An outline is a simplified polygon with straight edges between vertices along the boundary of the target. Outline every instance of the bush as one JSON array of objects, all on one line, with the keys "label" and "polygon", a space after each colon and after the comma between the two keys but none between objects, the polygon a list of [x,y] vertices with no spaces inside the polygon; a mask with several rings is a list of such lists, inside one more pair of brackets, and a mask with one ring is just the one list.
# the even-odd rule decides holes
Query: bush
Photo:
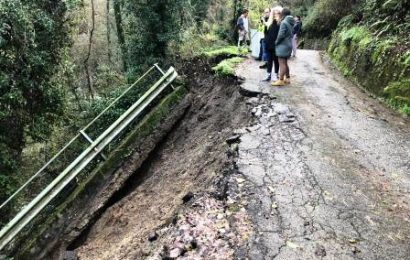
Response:
[{"label": "bush", "polygon": [[318,0],[315,4],[309,11],[304,23],[304,31],[308,37],[325,37],[331,35],[332,31],[337,28],[338,23],[342,18],[350,13],[353,9],[354,3],[357,1],[335,0]]},{"label": "bush", "polygon": [[407,78],[400,81],[397,81],[389,84],[389,86],[384,89],[384,93],[389,101],[389,103],[400,110],[400,112],[404,113],[405,114],[410,115],[410,78]]},{"label": "bush", "polygon": [[210,58],[220,56],[229,56],[244,55],[248,54],[248,50],[243,48],[240,48],[239,51],[237,46],[226,46],[224,47],[215,48],[207,49],[203,50],[203,54],[208,57]]},{"label": "bush", "polygon": [[238,57],[234,57],[236,58],[232,58],[224,60],[221,62],[216,66],[212,68],[218,75],[225,76],[234,76],[235,74],[235,69],[237,65],[244,61],[244,58]]},{"label": "bush", "polygon": [[410,52],[404,43],[407,39],[402,39],[395,35],[382,37],[375,36],[367,27],[358,25],[339,28],[333,35],[328,51],[332,59],[345,76],[352,76],[353,79],[362,86],[375,94],[385,98],[390,105],[403,113],[408,114],[410,103],[410,78],[409,61]]}]

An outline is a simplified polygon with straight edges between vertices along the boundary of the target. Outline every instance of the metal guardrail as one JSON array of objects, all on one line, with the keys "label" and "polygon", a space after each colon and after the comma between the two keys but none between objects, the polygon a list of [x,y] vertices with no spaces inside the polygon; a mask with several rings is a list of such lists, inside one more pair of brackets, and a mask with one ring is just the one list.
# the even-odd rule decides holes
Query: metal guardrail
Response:
[{"label": "metal guardrail", "polygon": [[[117,98],[83,129],[61,150],[24,184],[8,199],[0,205],[0,209],[6,206],[23,190],[35,179],[42,174],[47,167],[53,162],[76,140],[82,136],[90,143],[90,146],[85,150],[39,194],[27,205],[5,226],[0,230],[0,250],[7,246],[19,233],[25,227],[71,182],[75,178],[89,165],[96,156],[100,155],[106,157],[100,152],[109,144],[141,114],[175,79],[178,75],[172,66],[167,72],[163,72],[159,66],[155,64],[141,77]],[[157,69],[163,76],[136,102],[124,113],[94,141],[86,134],[86,130],[92,125],[124,96],[139,82],[150,73],[153,69]]]}]

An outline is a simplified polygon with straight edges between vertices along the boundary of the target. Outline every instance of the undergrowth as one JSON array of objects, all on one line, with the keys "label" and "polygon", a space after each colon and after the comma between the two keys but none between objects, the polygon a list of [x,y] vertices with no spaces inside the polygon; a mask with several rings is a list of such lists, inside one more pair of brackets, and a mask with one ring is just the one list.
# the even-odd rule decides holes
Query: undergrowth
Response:
[{"label": "undergrowth", "polygon": [[345,76],[348,76],[365,88],[386,100],[389,105],[403,114],[410,115],[410,52],[406,43],[406,39],[400,38],[396,35],[377,36],[370,30],[364,26],[360,25],[352,25],[339,28],[333,35],[332,40],[328,48],[328,52],[334,62]]},{"label": "undergrowth", "polygon": [[241,55],[245,55],[249,53],[247,49],[245,48],[240,48],[239,50],[237,46],[224,46],[222,47],[213,48],[205,49],[203,50],[202,54],[209,58],[220,56],[225,56],[223,55],[230,56]]},{"label": "undergrowth", "polygon": [[239,57],[236,57],[232,58],[224,60],[221,62],[216,66],[211,69],[217,73],[217,75],[224,76],[234,76],[235,74],[235,69],[237,65],[244,61],[244,58]]},{"label": "undergrowth", "polygon": [[402,113],[408,115],[410,115],[410,78],[407,78],[400,81],[392,82],[394,83],[389,84],[389,86],[384,89],[384,92],[388,99],[388,103],[393,107],[397,109]]}]

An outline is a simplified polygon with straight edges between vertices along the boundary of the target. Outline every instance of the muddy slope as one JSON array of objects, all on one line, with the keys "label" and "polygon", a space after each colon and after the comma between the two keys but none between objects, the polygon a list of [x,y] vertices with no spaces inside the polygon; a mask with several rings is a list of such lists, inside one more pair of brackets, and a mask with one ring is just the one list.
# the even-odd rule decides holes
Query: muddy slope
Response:
[{"label": "muddy slope", "polygon": [[[140,259],[146,257],[155,251],[154,247],[148,240],[149,235],[175,220],[176,212],[181,209],[183,199],[188,200],[191,196],[198,197],[205,193],[212,194],[213,187],[212,183],[218,175],[223,173],[228,166],[226,153],[227,145],[225,141],[231,134],[232,130],[247,123],[247,110],[243,99],[238,92],[238,87],[233,79],[217,79],[210,74],[208,64],[194,64],[201,70],[187,76],[193,97],[192,105],[185,117],[160,146],[156,150],[142,168],[135,173],[133,178],[127,185],[122,197],[107,210],[89,231],[68,249],[74,250],[80,259]],[[212,201],[215,207],[219,202]]]}]

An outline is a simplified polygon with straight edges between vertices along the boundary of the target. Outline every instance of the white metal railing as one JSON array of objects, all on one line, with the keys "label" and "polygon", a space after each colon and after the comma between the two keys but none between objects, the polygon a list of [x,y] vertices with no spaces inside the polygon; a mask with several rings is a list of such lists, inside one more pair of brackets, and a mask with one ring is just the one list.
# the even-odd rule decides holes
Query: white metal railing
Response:
[{"label": "white metal railing", "polygon": [[[4,208],[44,171],[51,163],[58,159],[60,155],[78,139],[83,136],[91,145],[85,150],[39,194],[28,204],[7,224],[0,230],[0,251],[17,236],[21,230],[29,224],[60,192],[90,164],[95,157],[99,155],[104,157],[101,152],[109,144],[147,108],[175,79],[178,75],[172,66],[167,72],[163,72],[159,66],[155,64],[142,76],[116,99],[85,127],[70,141],[49,161],[11,196],[5,202],[0,205],[0,209]],[[133,88],[137,84],[150,73],[155,69],[159,70],[163,76],[136,102],[125,112],[94,141],[86,134],[86,130],[92,125]]]}]

